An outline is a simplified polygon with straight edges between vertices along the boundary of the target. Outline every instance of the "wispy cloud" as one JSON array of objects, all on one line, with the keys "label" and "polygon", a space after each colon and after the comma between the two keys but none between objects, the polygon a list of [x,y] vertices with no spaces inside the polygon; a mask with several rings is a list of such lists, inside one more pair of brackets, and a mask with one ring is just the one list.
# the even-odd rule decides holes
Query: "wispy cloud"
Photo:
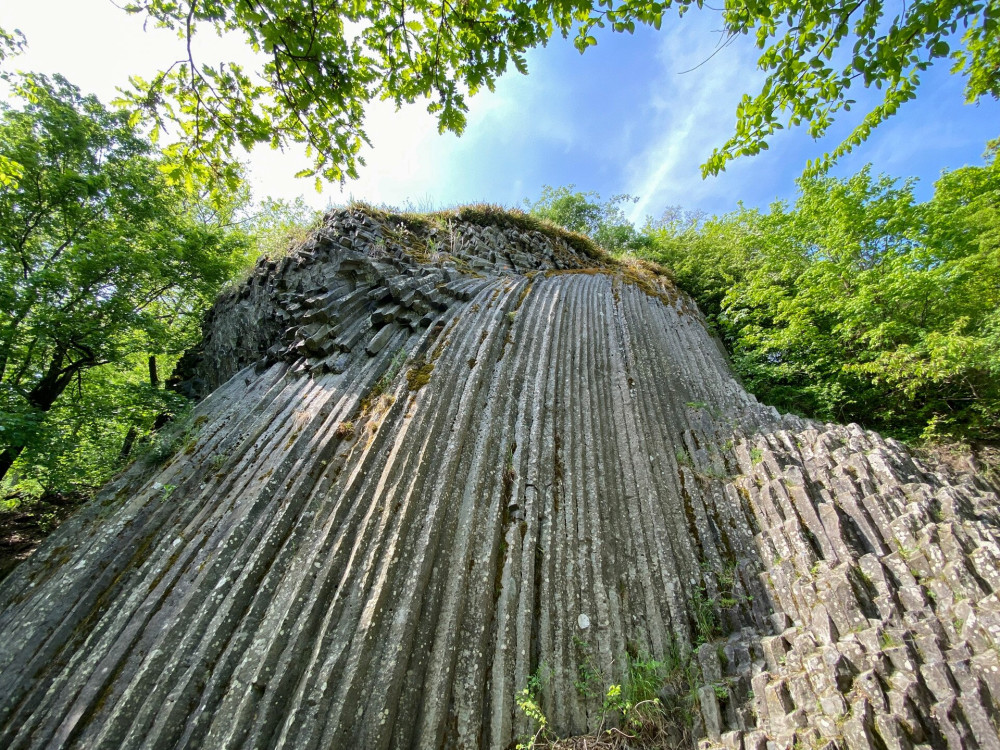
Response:
[{"label": "wispy cloud", "polygon": [[720,49],[722,38],[713,28],[718,25],[717,19],[707,13],[699,17],[692,13],[662,35],[656,57],[656,66],[648,82],[649,110],[658,126],[643,149],[637,152],[627,165],[629,192],[640,197],[629,217],[637,221],[670,205],[696,207],[709,195],[718,193],[720,180],[702,180],[699,166],[732,132],[736,106],[742,93],[761,79],[752,48],[741,39]]}]

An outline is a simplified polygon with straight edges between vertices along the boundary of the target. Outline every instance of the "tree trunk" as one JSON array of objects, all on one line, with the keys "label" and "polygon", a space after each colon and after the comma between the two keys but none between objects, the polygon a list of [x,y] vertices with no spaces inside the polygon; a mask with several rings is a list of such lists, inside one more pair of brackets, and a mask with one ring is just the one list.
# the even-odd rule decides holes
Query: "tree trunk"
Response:
[{"label": "tree trunk", "polygon": [[[32,390],[27,394],[27,400],[33,408],[43,413],[49,411],[56,400],[66,388],[78,372],[93,364],[93,360],[85,359],[77,360],[64,367],[65,352],[59,352],[54,355],[45,374]],[[0,483],[5,478],[10,468],[25,448],[24,444],[15,444],[7,447],[0,456]]]},{"label": "tree trunk", "polygon": [[123,464],[127,461],[138,435],[138,429],[133,425],[130,426],[125,438],[119,454],[118,461],[119,464]]},{"label": "tree trunk", "polygon": [[23,450],[23,446],[9,446],[0,453],[0,482],[5,477],[10,468]]}]

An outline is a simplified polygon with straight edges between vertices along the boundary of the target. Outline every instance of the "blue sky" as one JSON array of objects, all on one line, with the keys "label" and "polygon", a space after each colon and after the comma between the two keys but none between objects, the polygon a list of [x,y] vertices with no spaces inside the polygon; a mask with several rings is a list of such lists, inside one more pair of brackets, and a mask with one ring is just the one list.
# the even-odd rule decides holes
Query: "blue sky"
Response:
[{"label": "blue sky", "polygon": [[[705,9],[665,21],[662,31],[639,30],[633,35],[600,34],[597,45],[581,56],[568,40],[557,39],[528,55],[530,73],[526,78],[513,71],[499,81],[496,90],[470,99],[469,124],[463,136],[438,135],[435,122],[419,103],[398,112],[384,102],[370,106],[368,131],[372,144],[359,180],[315,192],[311,183],[292,176],[307,163],[302,153],[258,152],[250,160],[256,195],[292,198],[300,194],[317,208],[353,197],[379,203],[442,207],[477,201],[519,205],[524,198],[536,198],[544,185],[574,185],[605,196],[627,192],[639,198],[632,215],[638,221],[674,205],[715,213],[732,210],[740,200],[752,207],[795,196],[794,182],[808,159],[833,148],[856,121],[840,121],[823,141],[815,142],[802,130],[780,133],[766,153],[732,162],[722,176],[702,181],[698,166],[732,131],[737,100],[762,80],[752,43],[732,44],[708,60],[719,40],[717,15]],[[139,18],[128,17],[108,0],[2,0],[0,26],[24,30],[30,50],[12,65],[28,70],[59,73],[108,102],[130,73],[150,74],[178,57],[177,41],[169,32],[144,32]],[[921,178],[917,196],[927,198],[940,171],[980,163],[985,141],[1000,134],[1000,104],[993,100],[965,106],[962,93],[964,79],[941,66],[925,74],[919,94],[865,144],[837,167],[834,174],[847,175],[871,161],[876,172]],[[237,46],[204,36],[204,55],[243,54]],[[860,117],[877,92],[860,90],[851,116]]]}]

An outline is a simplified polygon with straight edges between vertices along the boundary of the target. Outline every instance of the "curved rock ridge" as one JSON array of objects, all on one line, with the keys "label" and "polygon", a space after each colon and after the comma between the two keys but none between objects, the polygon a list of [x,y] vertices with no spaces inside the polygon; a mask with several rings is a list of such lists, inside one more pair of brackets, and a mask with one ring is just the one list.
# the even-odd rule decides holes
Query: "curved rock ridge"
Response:
[{"label": "curved rock ridge", "polygon": [[656,659],[673,742],[732,748],[1000,748],[1000,518],[995,491],[978,478],[922,463],[899,444],[853,426],[822,425],[775,412],[741,388],[692,302],[647,270],[589,255],[564,238],[501,220],[415,223],[371,212],[336,212],[307,246],[279,262],[262,262],[242,287],[222,298],[206,320],[204,342],[183,361],[181,389],[204,397],[177,432],[177,450],[160,463],[141,462],[117,479],[0,585],[0,746],[12,748],[507,748],[535,728],[516,703],[528,685],[555,735],[592,734],[614,721],[603,709],[606,688],[635,678],[636,666]]}]

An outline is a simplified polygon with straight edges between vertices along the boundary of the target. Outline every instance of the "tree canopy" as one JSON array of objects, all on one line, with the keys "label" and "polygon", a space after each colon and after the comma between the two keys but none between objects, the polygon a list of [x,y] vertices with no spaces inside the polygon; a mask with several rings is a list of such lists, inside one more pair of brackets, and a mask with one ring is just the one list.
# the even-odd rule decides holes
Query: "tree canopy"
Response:
[{"label": "tree canopy", "polygon": [[626,216],[622,207],[638,200],[626,194],[616,195],[604,203],[598,194],[592,191],[586,192],[574,191],[574,185],[556,187],[544,186],[540,198],[536,202],[523,201],[532,215],[550,221],[571,231],[587,235],[604,248],[612,252],[639,251],[649,246],[648,237],[638,232]]},{"label": "tree canopy", "polygon": [[[682,15],[702,0],[474,0],[458,3],[422,0],[339,3],[321,0],[131,0],[124,9],[177,32],[183,49],[177,60],[149,80],[133,77],[122,101],[155,124],[153,133],[172,126],[190,162],[207,161],[217,174],[225,174],[241,146],[306,144],[313,165],[301,173],[337,180],[356,175],[365,134],[365,104],[383,98],[400,104],[426,98],[442,129],[460,133],[466,124],[467,96],[488,88],[511,66],[526,74],[525,53],[559,34],[572,37],[581,53],[597,43],[596,28],[632,33],[639,24],[659,28],[670,9]],[[880,0],[859,0],[842,4],[796,0],[726,3],[720,10],[724,44],[738,36],[752,36],[761,51],[758,64],[767,77],[759,93],[746,93],[738,108],[734,135],[703,164],[704,174],[718,174],[731,159],[768,148],[768,139],[781,128],[805,125],[816,138],[855,103],[850,94],[860,86],[884,89],[882,101],[864,116],[842,145],[812,163],[818,169],[857,145],[916,92],[921,71],[946,60],[967,78],[966,97],[1000,96],[1000,0],[916,0],[894,9]],[[216,34],[239,38],[256,54],[252,64],[211,60],[202,41]],[[0,35],[0,62],[24,41],[11,33]]]},{"label": "tree canopy", "polygon": [[[151,392],[144,374],[138,382],[122,373],[146,367],[148,355],[176,355],[196,339],[200,313],[245,259],[246,239],[204,209],[201,194],[165,178],[162,160],[129,122],[127,114],[109,110],[61,78],[28,75],[15,80],[21,108],[0,104],[0,155],[8,166],[6,182],[0,189],[0,480],[26,449],[38,459],[79,444],[58,447],[81,423],[80,414],[116,408],[122,426],[163,405],[163,396]],[[113,397],[93,400],[99,381],[113,391]],[[127,411],[145,402],[142,414]]]},{"label": "tree canopy", "polygon": [[966,75],[966,98],[970,103],[987,95],[1000,99],[1000,3],[995,0],[924,0],[887,7],[883,0],[850,0],[842,4],[796,0],[758,0],[742,3],[727,3],[723,12],[724,26],[729,35],[752,35],[762,52],[757,65],[768,75],[759,93],[744,95],[738,108],[735,134],[703,164],[703,174],[718,174],[733,157],[757,153],[768,146],[768,138],[784,127],[804,125],[815,139],[825,134],[839,112],[852,109],[851,89],[860,86],[884,89],[882,101],[867,113],[840,146],[813,161],[811,172],[818,172],[868,138],[872,130],[897,111],[902,104],[915,97],[921,73],[936,62],[952,61],[952,71]]},{"label": "tree canopy", "polygon": [[990,164],[947,172],[937,181],[933,198],[924,204],[914,201],[913,183],[872,176],[869,168],[847,179],[807,177],[799,182],[800,195],[793,207],[779,202],[767,212],[745,209],[696,224],[669,223],[652,232],[655,258],[671,266],[681,286],[692,293],[731,351],[734,366],[750,390],[781,409],[841,422],[853,421],[905,438],[927,437],[993,440],[1000,438],[1000,186],[1000,167],[994,150]]}]

